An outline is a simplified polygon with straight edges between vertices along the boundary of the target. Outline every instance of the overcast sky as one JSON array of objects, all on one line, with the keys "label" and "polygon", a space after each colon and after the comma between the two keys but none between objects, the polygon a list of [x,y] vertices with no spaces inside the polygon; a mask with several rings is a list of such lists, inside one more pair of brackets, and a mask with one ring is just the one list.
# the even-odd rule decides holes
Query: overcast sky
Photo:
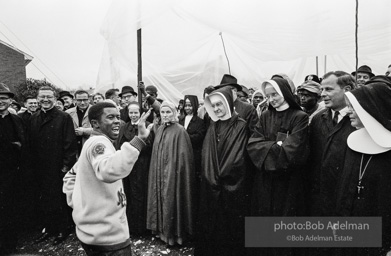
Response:
[{"label": "overcast sky", "polygon": [[27,65],[27,78],[45,79],[62,88],[77,88],[81,86],[86,89],[95,86],[105,40],[100,34],[100,27],[113,0],[0,0],[0,39],[12,45],[34,57],[33,61]]}]

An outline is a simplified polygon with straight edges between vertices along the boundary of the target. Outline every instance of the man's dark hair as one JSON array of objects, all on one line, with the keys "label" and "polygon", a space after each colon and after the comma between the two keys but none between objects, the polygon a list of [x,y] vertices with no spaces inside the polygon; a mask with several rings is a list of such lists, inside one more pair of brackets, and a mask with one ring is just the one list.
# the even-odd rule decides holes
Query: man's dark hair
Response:
[{"label": "man's dark hair", "polygon": [[39,88],[37,94],[38,95],[40,91],[49,90],[53,92],[54,96],[55,97],[57,98],[58,97],[57,93],[54,88],[53,88],[49,86],[43,86]]},{"label": "man's dark hair", "polygon": [[76,99],[76,95],[87,94],[88,97],[89,95],[89,93],[87,91],[83,90],[77,90],[74,94],[74,95]]},{"label": "man's dark hair", "polygon": [[96,104],[91,107],[88,113],[88,119],[90,120],[91,126],[92,124],[92,120],[99,120],[104,111],[105,108],[115,108],[117,107],[113,104],[108,102],[101,102]]},{"label": "man's dark hair", "polygon": [[116,94],[115,93],[119,91],[118,89],[110,89],[106,91],[105,95],[105,99],[111,99],[112,96]]},{"label": "man's dark hair", "polygon": [[389,69],[391,67],[391,63],[388,67]]},{"label": "man's dark hair", "polygon": [[32,99],[36,99],[36,96],[30,95],[29,95],[25,97],[24,102],[25,103],[28,101],[26,100]]},{"label": "man's dark hair", "polygon": [[350,86],[351,89],[355,89],[357,87],[355,81],[355,80],[352,75],[346,72],[342,71],[332,71],[327,73],[323,76],[323,80],[326,79],[332,75],[336,76],[337,78],[337,84],[342,88],[347,87],[345,86]]},{"label": "man's dark hair", "polygon": [[99,93],[97,93],[93,95],[93,99],[96,97],[94,96],[100,95],[104,100],[105,98],[103,94],[98,92]]}]

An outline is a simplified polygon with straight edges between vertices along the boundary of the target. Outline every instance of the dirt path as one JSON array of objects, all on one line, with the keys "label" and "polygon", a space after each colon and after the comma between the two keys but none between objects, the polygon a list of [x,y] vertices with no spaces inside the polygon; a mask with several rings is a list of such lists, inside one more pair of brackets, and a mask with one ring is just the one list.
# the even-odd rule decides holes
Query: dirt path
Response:
[{"label": "dirt path", "polygon": [[[38,244],[34,244],[33,241],[39,237],[39,232],[27,232],[24,234],[20,234],[19,241],[16,253],[11,255],[29,255],[34,256],[38,255],[57,256],[85,256],[84,250],[82,249],[76,236],[73,232],[61,245],[52,246],[53,238]],[[132,249],[132,255],[141,256],[166,256],[164,255],[173,256],[193,256],[193,249],[190,244],[180,247],[167,247],[163,242],[151,236],[149,237],[131,237]]]}]

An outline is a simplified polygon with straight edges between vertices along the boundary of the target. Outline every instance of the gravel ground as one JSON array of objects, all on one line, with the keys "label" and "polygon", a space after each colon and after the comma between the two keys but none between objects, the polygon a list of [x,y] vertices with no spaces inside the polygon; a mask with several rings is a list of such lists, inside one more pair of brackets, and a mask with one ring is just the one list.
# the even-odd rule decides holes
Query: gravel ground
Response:
[{"label": "gravel ground", "polygon": [[[27,232],[24,234],[20,234],[16,253],[11,255],[29,255],[33,256],[37,255],[58,256],[84,256],[86,255],[74,233],[71,234],[64,242],[59,245],[53,246],[52,244],[53,238],[50,239],[38,244],[34,244],[33,241],[39,237],[40,233],[38,232]],[[160,240],[152,236],[148,237],[131,237],[132,255],[141,256],[156,256],[160,255],[177,256],[193,256],[193,249],[191,243],[180,247],[176,246],[172,247],[168,247]]]}]

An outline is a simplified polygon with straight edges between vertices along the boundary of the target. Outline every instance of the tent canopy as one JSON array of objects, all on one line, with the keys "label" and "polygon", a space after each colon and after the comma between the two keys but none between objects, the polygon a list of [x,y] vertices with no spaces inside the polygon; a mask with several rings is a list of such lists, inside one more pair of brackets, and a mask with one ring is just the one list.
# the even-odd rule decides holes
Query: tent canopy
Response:
[{"label": "tent canopy", "polygon": [[[142,28],[143,81],[146,85],[153,84],[158,87],[160,97],[176,102],[186,94],[193,94],[201,97],[205,86],[219,84],[224,73],[230,73],[238,79],[238,83],[246,86],[259,88],[262,82],[277,73],[285,73],[295,82],[296,86],[300,85],[307,74],[316,74],[316,56],[319,56],[319,76],[323,75],[325,71],[340,70],[351,72],[355,70],[355,16],[356,1],[352,0],[341,1],[337,0],[277,0],[273,1],[259,0],[244,0],[240,1],[228,0],[164,0],[114,0],[109,10],[101,30],[106,42],[98,76],[97,87],[99,91],[126,85],[137,86],[137,29]],[[359,65],[369,65],[375,74],[384,74],[391,61],[391,20],[389,16],[391,1],[385,0],[359,0]],[[227,58],[224,49],[222,39],[223,37]]]}]

